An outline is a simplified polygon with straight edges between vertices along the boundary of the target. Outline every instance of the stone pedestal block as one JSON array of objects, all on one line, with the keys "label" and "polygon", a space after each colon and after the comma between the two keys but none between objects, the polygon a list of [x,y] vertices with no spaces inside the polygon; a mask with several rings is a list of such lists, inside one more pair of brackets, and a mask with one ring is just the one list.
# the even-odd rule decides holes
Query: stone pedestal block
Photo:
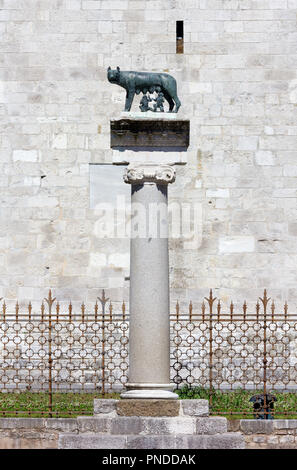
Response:
[{"label": "stone pedestal block", "polygon": [[109,449],[179,449],[232,449],[245,447],[244,438],[240,433],[227,431],[227,419],[222,417],[215,417],[201,416],[201,412],[206,413],[205,400],[194,400],[191,406],[186,405],[192,400],[111,400],[110,406],[107,406],[107,400],[95,400],[94,409],[98,414],[93,417],[78,417],[78,432],[67,432],[59,435],[59,448],[78,449],[98,449],[102,448]]},{"label": "stone pedestal block", "polygon": [[190,120],[165,119],[157,119],[153,118],[141,119],[137,118],[132,120],[130,117],[110,121],[111,148],[117,148],[121,149],[134,148],[134,149],[148,147],[150,150],[155,147],[168,149],[172,147],[176,148],[185,149],[189,146],[189,140]]},{"label": "stone pedestal block", "polygon": [[131,399],[122,399],[117,404],[117,414],[120,416],[139,416],[162,417],[172,417],[180,415],[180,402],[177,400],[151,400],[143,399],[139,400]]}]

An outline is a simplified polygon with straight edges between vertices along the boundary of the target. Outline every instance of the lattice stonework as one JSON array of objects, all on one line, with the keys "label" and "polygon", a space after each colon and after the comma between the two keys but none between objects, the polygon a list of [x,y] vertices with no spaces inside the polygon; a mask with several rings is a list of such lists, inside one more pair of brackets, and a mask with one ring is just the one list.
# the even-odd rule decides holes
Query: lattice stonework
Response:
[{"label": "lattice stonework", "polygon": [[[107,396],[122,391],[128,379],[129,331],[129,316],[124,302],[117,310],[103,292],[91,312],[87,312],[84,302],[79,311],[74,313],[72,303],[68,305],[67,311],[62,312],[59,303],[50,291],[38,314],[34,313],[30,303],[25,314],[16,303],[14,314],[7,312],[5,300],[1,301],[0,338],[0,415],[21,415],[25,410],[30,414],[37,413],[49,416],[64,416],[59,407],[65,396],[71,397],[72,412],[77,414],[92,413],[88,404],[94,396]],[[274,302],[267,297],[266,290],[257,303],[252,314],[245,302],[240,311],[231,303],[227,313],[223,313],[221,304],[211,292],[197,311],[195,306],[190,302],[187,314],[180,312],[180,305],[176,304],[175,313],[171,315],[171,379],[178,389],[201,387],[207,395],[215,413],[228,414],[231,410],[216,408],[214,398],[217,391],[245,390],[263,393],[296,391],[297,384],[297,315],[289,314],[286,302],[282,314],[277,314]],[[251,409],[243,409],[238,406],[237,413],[250,413]],[[281,414],[286,414],[286,409],[281,409]],[[74,405],[78,399],[77,410]],[[14,400],[18,395],[21,400]],[[28,400],[33,402],[29,407]]]}]

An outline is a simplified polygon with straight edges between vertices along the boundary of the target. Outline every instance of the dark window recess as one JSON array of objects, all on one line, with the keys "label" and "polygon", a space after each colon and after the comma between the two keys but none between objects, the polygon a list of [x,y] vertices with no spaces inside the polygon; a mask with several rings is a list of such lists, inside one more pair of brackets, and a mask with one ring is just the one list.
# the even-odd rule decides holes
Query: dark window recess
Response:
[{"label": "dark window recess", "polygon": [[184,22],[182,21],[177,21],[176,24],[176,53],[181,54],[184,52]]}]

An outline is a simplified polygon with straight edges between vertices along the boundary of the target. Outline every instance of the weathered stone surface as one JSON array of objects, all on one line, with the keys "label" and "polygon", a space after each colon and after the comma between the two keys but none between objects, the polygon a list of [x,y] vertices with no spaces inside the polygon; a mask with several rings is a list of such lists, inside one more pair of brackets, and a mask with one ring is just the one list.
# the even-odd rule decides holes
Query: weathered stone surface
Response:
[{"label": "weathered stone surface", "polygon": [[175,436],[163,435],[152,436],[154,435],[146,436],[127,436],[127,448],[130,449],[175,449],[177,440]]},{"label": "weathered stone surface", "polygon": [[124,436],[97,434],[88,433],[84,434],[74,434],[70,433],[68,434],[61,434],[59,437],[58,448],[61,449],[124,449],[126,446],[126,437]]},{"label": "weathered stone surface", "polygon": [[14,449],[44,449],[57,448],[58,444],[58,437],[60,432],[78,432],[78,424],[77,419],[71,418],[67,419],[59,418],[0,418],[0,448],[3,449],[9,448]]},{"label": "weathered stone surface", "polygon": [[228,420],[228,431],[231,432],[236,432],[240,430],[240,421],[239,419],[237,420]]},{"label": "weathered stone surface", "polygon": [[273,432],[274,424],[273,425],[273,420],[254,420],[242,419],[240,423],[240,430],[245,434],[269,434]]},{"label": "weathered stone surface", "polygon": [[111,423],[111,433],[114,434],[137,434],[144,431],[144,425],[142,419],[138,417],[134,416],[123,416],[118,418],[114,418]]},{"label": "weathered stone surface", "polygon": [[297,443],[296,426],[297,420],[293,419],[275,419],[270,421],[258,420],[237,420],[237,426],[230,426],[231,421],[229,425],[229,429],[237,427],[245,438],[246,448],[257,449],[255,448],[268,449],[291,449],[296,448]]},{"label": "weathered stone surface", "polygon": [[0,450],[7,449],[54,449],[58,448],[58,437],[54,440],[49,439],[45,438],[35,439],[26,438],[18,437],[20,438],[14,437],[2,437],[0,434]]},{"label": "weathered stone surface", "polygon": [[280,420],[276,419],[272,421],[256,420],[241,420],[229,421],[229,430],[240,430],[240,432],[226,432],[226,422],[224,418],[218,417],[207,418],[203,417],[196,418],[186,417],[165,417],[161,418],[147,417],[138,417],[112,416],[108,417],[104,414],[99,417],[82,417],[70,419],[55,418],[51,419],[35,418],[1,418],[0,425],[0,449],[38,449],[57,448],[59,439],[59,448],[74,448],[111,448],[125,448],[170,449],[179,448],[190,449],[243,448],[246,444],[246,448],[277,449],[290,449],[296,448],[297,439],[296,432],[296,420]]},{"label": "weathered stone surface", "polygon": [[207,437],[207,448],[210,449],[244,449],[245,447],[245,442],[243,436],[239,433],[229,433],[227,434],[218,434],[210,436]]},{"label": "weathered stone surface", "polygon": [[273,421],[273,426],[274,430],[285,429],[291,430],[293,429],[297,429],[297,419],[276,419],[274,420]]},{"label": "weathered stone surface", "polygon": [[0,429],[43,429],[45,426],[45,421],[47,421],[43,418],[0,418]]},{"label": "weathered stone surface", "polygon": [[95,399],[94,402],[94,416],[104,414],[116,414],[118,400],[112,399]]},{"label": "weathered stone surface", "polygon": [[181,404],[183,415],[207,417],[209,414],[209,404],[208,400],[200,399],[187,399],[185,400],[181,400]]},{"label": "weathered stone surface", "polygon": [[72,432],[78,430],[78,422],[76,418],[52,418],[50,419],[45,419],[45,429],[58,431],[65,432]]},{"label": "weathered stone surface", "polygon": [[219,241],[219,249],[220,253],[236,253],[253,252],[255,249],[255,241],[253,236],[238,236],[234,237],[221,237]]},{"label": "weathered stone surface", "polygon": [[152,119],[134,119],[124,118],[126,119],[112,120],[110,122],[110,144],[111,148],[133,148],[142,147],[152,148],[156,147],[158,148],[163,147],[168,148],[172,147],[179,148],[186,148],[189,146],[190,124],[190,120]]},{"label": "weathered stone surface", "polygon": [[172,416],[178,416],[180,411],[180,400],[158,400],[150,399],[152,400],[138,399],[140,400],[129,399],[127,400],[123,399],[118,401],[116,407],[118,415],[123,416],[149,416],[153,417]]},{"label": "weathered stone surface", "polygon": [[186,417],[166,418],[168,417],[160,418],[150,418],[146,417],[148,418],[143,418],[144,428],[144,433],[147,434],[157,435],[158,434],[190,434],[195,433],[196,424],[194,418]]},{"label": "weathered stone surface", "polygon": [[199,435],[177,436],[177,445],[176,443],[178,449],[245,449],[245,444],[244,439],[242,435],[238,433],[230,433],[226,434],[204,435]]},{"label": "weathered stone surface", "polygon": [[94,432],[101,433],[105,433],[109,431],[110,430],[111,422],[111,418],[95,417],[90,417],[78,417],[77,419],[79,432],[83,433]]},{"label": "weathered stone surface", "polygon": [[226,434],[209,436],[185,435],[157,435],[141,436],[137,435],[119,436],[110,436],[94,434],[85,434],[81,435],[71,434],[65,434],[60,436],[59,441],[59,449],[100,449],[104,448],[113,449],[117,448],[122,449],[126,448],[131,449],[240,449],[245,447],[243,436],[235,434]]},{"label": "weathered stone surface", "polygon": [[197,418],[196,421],[196,434],[209,434],[226,433],[227,431],[227,419],[223,417],[210,417],[208,418]]}]

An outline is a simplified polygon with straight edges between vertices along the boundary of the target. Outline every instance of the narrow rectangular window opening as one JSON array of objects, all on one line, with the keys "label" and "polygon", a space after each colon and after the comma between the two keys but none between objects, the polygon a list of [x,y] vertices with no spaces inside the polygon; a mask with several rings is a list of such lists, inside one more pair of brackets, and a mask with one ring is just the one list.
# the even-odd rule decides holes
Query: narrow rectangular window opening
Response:
[{"label": "narrow rectangular window opening", "polygon": [[176,21],[176,53],[178,54],[182,54],[184,51],[184,22],[182,21]]}]

